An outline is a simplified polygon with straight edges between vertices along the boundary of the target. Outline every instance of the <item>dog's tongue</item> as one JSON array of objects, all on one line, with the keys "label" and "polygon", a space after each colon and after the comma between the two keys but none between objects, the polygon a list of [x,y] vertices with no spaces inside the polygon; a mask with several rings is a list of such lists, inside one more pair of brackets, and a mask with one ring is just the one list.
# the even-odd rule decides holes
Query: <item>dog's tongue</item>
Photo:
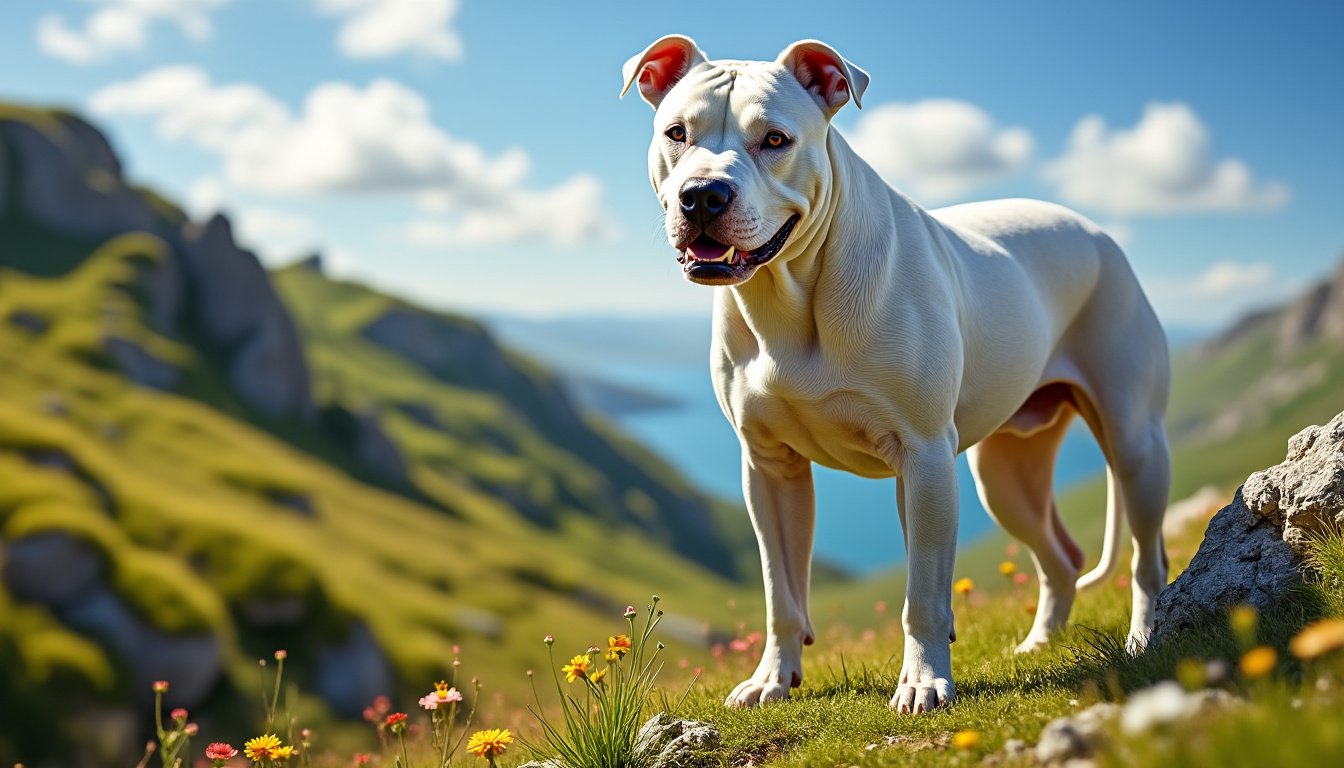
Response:
[{"label": "dog's tongue", "polygon": [[687,248],[687,253],[692,259],[700,261],[714,261],[723,258],[731,246],[716,241],[704,235],[695,239]]}]

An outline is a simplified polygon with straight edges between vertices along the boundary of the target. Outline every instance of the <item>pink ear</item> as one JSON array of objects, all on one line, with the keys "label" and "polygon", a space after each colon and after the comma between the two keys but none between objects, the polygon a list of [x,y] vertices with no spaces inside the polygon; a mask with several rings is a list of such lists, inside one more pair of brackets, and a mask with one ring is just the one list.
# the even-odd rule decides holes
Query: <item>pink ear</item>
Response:
[{"label": "pink ear", "polygon": [[814,98],[820,107],[829,114],[833,114],[853,96],[856,106],[861,107],[861,98],[869,80],[867,73],[846,60],[828,45],[814,40],[796,42],[777,57],[777,62],[791,71],[800,83]]},{"label": "pink ear", "polygon": [[679,35],[669,35],[657,40],[640,54],[629,59],[623,67],[625,85],[621,93],[622,98],[636,81],[642,97],[656,108],[671,89],[691,68],[707,60],[692,39]]}]

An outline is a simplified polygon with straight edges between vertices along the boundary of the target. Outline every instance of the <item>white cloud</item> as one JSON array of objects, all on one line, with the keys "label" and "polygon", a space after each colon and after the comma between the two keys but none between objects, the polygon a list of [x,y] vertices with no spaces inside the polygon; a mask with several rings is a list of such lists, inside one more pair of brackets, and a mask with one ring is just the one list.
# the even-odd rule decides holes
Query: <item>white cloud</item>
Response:
[{"label": "white cloud", "polygon": [[37,45],[47,55],[77,64],[84,64],[108,58],[115,54],[142,50],[146,44],[150,27],[158,22],[174,23],[185,37],[197,42],[207,40],[213,31],[209,13],[229,0],[94,0],[100,7],[80,25],[70,26],[61,15],[52,13],[40,17],[37,28]]},{"label": "white cloud", "polygon": [[1303,288],[1302,281],[1279,276],[1271,264],[1222,261],[1213,264],[1196,273],[1184,275],[1140,275],[1146,293],[1163,322],[1171,325],[1210,328],[1223,326],[1249,311],[1283,302],[1298,294]]},{"label": "white cloud", "polygon": [[450,247],[460,245],[493,245],[524,240],[533,240],[561,246],[570,246],[612,237],[615,231],[602,206],[600,181],[592,177],[580,175],[552,189],[540,192],[520,191],[489,207],[468,210],[453,219],[420,218],[408,223],[405,229],[406,239],[414,245],[430,247]]},{"label": "white cloud", "polygon": [[463,47],[459,36],[451,25],[458,8],[458,0],[316,0],[317,9],[324,13],[340,16],[343,20],[339,35],[339,44],[343,53],[352,58],[383,58],[402,53],[413,53],[437,59],[456,61],[462,57]]},{"label": "white cloud", "polygon": [[1274,272],[1272,265],[1265,263],[1248,264],[1230,261],[1222,261],[1211,266],[1193,279],[1191,288],[1194,295],[1210,298],[1218,298],[1252,289],[1260,288],[1271,284]]},{"label": "white cloud", "polygon": [[[154,118],[163,137],[188,141],[222,156],[226,184],[242,192],[279,195],[392,192],[416,194],[423,210],[439,215],[407,229],[415,244],[493,244],[528,240],[568,245],[611,233],[599,181],[580,175],[543,190],[525,185],[531,162],[525,150],[511,149],[492,157],[474,143],[453,137],[432,122],[428,103],[417,93],[391,80],[376,80],[363,89],[344,83],[320,84],[309,93],[299,114],[252,84],[214,85],[203,71],[193,67],[163,67],[126,82],[111,85],[92,96],[90,107],[99,115],[128,115]],[[210,183],[202,182],[197,196],[209,201]]]},{"label": "white cloud", "polygon": [[1045,177],[1058,185],[1060,195],[1071,203],[1118,215],[1159,214],[1276,209],[1286,203],[1290,192],[1284,183],[1257,183],[1245,163],[1237,159],[1214,159],[1209,131],[1190,107],[1181,103],[1149,103],[1137,126],[1111,129],[1099,115],[1084,116],[1074,128],[1065,154],[1045,166]]},{"label": "white cloud", "polygon": [[853,130],[845,133],[852,147],[891,183],[917,198],[935,202],[954,198],[977,186],[995,181],[1024,169],[1030,161],[1033,151],[1033,141],[1030,132],[1018,127],[999,129],[988,114],[973,104],[953,99],[933,99],[908,104],[896,103],[882,105],[866,110]]},{"label": "white cloud", "polygon": [[227,188],[223,181],[215,176],[205,176],[193,182],[187,189],[185,200],[186,211],[192,219],[198,221],[206,219],[216,213],[223,211],[227,206]]}]

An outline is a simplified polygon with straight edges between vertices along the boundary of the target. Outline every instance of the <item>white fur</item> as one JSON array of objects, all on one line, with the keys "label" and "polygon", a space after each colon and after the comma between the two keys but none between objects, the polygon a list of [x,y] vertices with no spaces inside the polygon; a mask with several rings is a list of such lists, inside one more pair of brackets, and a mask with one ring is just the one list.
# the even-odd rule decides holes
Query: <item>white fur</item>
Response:
[{"label": "white fur", "polygon": [[[758,670],[729,695],[727,704],[742,706],[785,697],[801,680],[801,648],[814,637],[807,607],[814,517],[812,462],[874,478],[894,477],[908,556],[904,661],[892,706],[903,713],[921,713],[954,699],[950,643],[955,638],[951,597],[958,513],[955,456],[967,450],[981,499],[995,520],[1032,550],[1041,584],[1036,620],[1019,650],[1035,648],[1066,622],[1077,586],[1105,580],[1118,558],[1121,514],[1130,521],[1134,543],[1131,645],[1141,646],[1151,628],[1153,603],[1167,576],[1160,528],[1170,481],[1163,417],[1170,382],[1165,337],[1119,246],[1092,222],[1060,206],[1031,200],[999,200],[926,211],[886,184],[829,124],[849,96],[859,99],[868,75],[812,40],[790,46],[775,62],[708,61],[688,38],[663,38],[627,64],[625,76],[656,109],[654,138],[649,152],[651,181],[666,210],[669,242],[679,250],[700,233],[676,205],[685,180],[706,177],[728,181],[735,193],[731,207],[707,234],[743,250],[757,249],[795,213],[801,219],[779,255],[736,283],[716,290],[711,365],[717,397],[742,444],[744,492],[760,546],[767,604],[767,638]],[[1083,555],[1060,523],[1051,489],[1055,452],[1074,413],[1082,413],[1109,464],[1111,521],[1101,564],[1080,583]],[[782,151],[762,148],[762,135],[782,129],[794,142]],[[687,141],[673,143],[663,133],[673,124],[686,126]],[[662,69],[650,76],[644,66],[655,58]]]}]

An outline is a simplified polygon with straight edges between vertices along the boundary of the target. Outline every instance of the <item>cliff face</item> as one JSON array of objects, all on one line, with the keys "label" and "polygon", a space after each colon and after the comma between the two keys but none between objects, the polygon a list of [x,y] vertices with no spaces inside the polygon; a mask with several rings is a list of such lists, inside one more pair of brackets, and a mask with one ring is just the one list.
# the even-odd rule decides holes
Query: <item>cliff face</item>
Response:
[{"label": "cliff face", "polygon": [[[227,220],[219,216],[202,225],[192,224],[171,204],[126,183],[119,160],[101,133],[83,120],[65,113],[15,109],[0,113],[0,156],[4,156],[0,185],[0,221],[45,233],[54,238],[101,241],[132,232],[156,235],[168,245],[168,256],[140,276],[155,330],[173,337],[198,332],[225,369],[229,386],[240,399],[265,417],[309,419],[314,413],[308,367],[293,323],[255,255],[237,246]],[[177,378],[147,359],[144,351],[113,343],[109,352],[127,375],[141,384],[159,388],[172,385]],[[41,245],[9,241],[5,251]],[[0,266],[7,265],[9,254],[0,250]],[[61,265],[47,263],[48,272],[58,271]]]}]

